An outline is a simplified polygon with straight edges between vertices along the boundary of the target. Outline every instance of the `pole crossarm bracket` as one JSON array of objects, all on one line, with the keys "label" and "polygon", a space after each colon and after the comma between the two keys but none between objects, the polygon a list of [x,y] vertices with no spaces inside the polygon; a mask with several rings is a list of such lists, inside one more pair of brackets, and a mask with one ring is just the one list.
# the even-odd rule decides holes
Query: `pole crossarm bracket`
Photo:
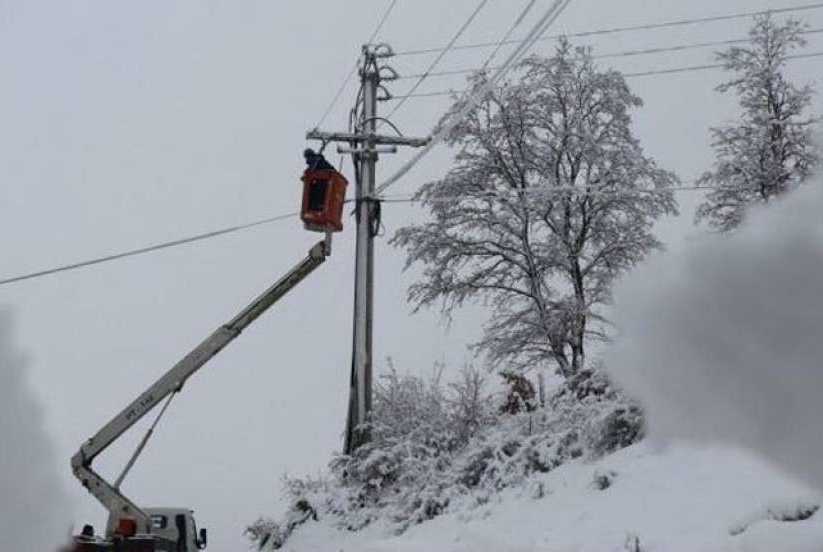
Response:
[{"label": "pole crossarm bracket", "polygon": [[357,142],[384,145],[399,145],[415,147],[422,147],[429,143],[431,137],[419,138],[414,137],[392,136],[383,135],[372,133],[365,133],[325,132],[316,129],[306,132],[306,139],[319,140],[326,142]]}]

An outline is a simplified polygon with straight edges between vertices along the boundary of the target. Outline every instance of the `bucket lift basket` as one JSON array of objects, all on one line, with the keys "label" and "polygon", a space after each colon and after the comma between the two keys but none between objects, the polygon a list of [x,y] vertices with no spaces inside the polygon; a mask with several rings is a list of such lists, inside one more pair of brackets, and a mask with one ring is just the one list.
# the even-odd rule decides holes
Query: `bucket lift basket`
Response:
[{"label": "bucket lift basket", "polygon": [[307,230],[321,232],[338,232],[343,229],[342,214],[346,188],[348,183],[344,176],[334,169],[310,169],[305,171],[301,179],[303,183],[303,190],[301,212],[301,218]]}]

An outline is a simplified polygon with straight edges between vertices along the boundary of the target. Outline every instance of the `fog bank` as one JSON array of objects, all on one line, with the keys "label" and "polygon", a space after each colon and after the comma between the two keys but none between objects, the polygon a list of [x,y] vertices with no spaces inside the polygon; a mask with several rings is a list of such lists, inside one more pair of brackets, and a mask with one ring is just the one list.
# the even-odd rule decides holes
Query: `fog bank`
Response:
[{"label": "fog bank", "polygon": [[823,490],[823,391],[823,189],[820,178],[782,200],[753,210],[744,227],[731,236],[710,235],[678,245],[668,253],[657,255],[621,282],[615,290],[614,320],[621,333],[606,357],[609,370],[631,395],[637,396],[646,407],[652,436],[714,442],[728,442],[753,449],[794,474]]},{"label": "fog bank", "polygon": [[43,428],[41,411],[26,381],[26,359],[13,345],[11,313],[0,309],[0,534],[3,540],[0,550],[20,552],[54,552],[67,538],[71,519],[65,495],[57,482],[52,447]]}]

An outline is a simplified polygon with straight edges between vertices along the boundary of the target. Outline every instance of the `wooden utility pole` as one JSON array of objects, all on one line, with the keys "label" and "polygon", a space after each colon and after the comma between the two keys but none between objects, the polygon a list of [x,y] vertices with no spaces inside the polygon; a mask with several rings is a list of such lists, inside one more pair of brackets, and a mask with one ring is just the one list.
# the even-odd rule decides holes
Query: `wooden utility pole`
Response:
[{"label": "wooden utility pole", "polygon": [[[395,153],[398,145],[418,147],[426,144],[428,139],[380,135],[376,134],[378,121],[377,108],[378,101],[390,98],[380,82],[398,77],[392,68],[379,64],[394,54],[387,44],[363,45],[360,74],[361,90],[355,110],[359,115],[353,128],[348,132],[329,133],[315,129],[307,133],[307,139],[347,143],[348,147],[338,147],[338,153],[353,153],[357,171],[355,212],[357,225],[353,329],[353,347],[349,403],[344,449],[346,455],[370,440],[369,426],[372,397],[372,345],[374,238],[379,227],[380,205],[375,196],[377,153]],[[362,111],[358,111],[362,100]]]}]

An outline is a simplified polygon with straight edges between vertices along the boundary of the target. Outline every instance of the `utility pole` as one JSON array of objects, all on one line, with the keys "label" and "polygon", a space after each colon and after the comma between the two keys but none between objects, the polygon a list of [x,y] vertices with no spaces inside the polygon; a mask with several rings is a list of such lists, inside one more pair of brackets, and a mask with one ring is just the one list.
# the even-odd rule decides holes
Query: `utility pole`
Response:
[{"label": "utility pole", "polygon": [[[361,89],[355,111],[358,115],[350,132],[329,133],[314,129],[306,134],[307,139],[321,140],[323,144],[330,142],[347,143],[348,147],[338,145],[338,153],[351,153],[354,157],[356,172],[356,203],[355,212],[357,225],[353,329],[353,345],[349,402],[344,452],[350,454],[361,445],[370,441],[369,423],[372,399],[372,345],[374,258],[374,241],[380,222],[380,202],[375,198],[376,164],[379,153],[395,153],[398,145],[418,147],[426,144],[428,139],[377,135],[377,103],[392,98],[380,82],[396,79],[398,75],[391,67],[379,64],[394,54],[387,44],[363,45],[360,75]],[[362,98],[362,111],[358,110]]]}]

